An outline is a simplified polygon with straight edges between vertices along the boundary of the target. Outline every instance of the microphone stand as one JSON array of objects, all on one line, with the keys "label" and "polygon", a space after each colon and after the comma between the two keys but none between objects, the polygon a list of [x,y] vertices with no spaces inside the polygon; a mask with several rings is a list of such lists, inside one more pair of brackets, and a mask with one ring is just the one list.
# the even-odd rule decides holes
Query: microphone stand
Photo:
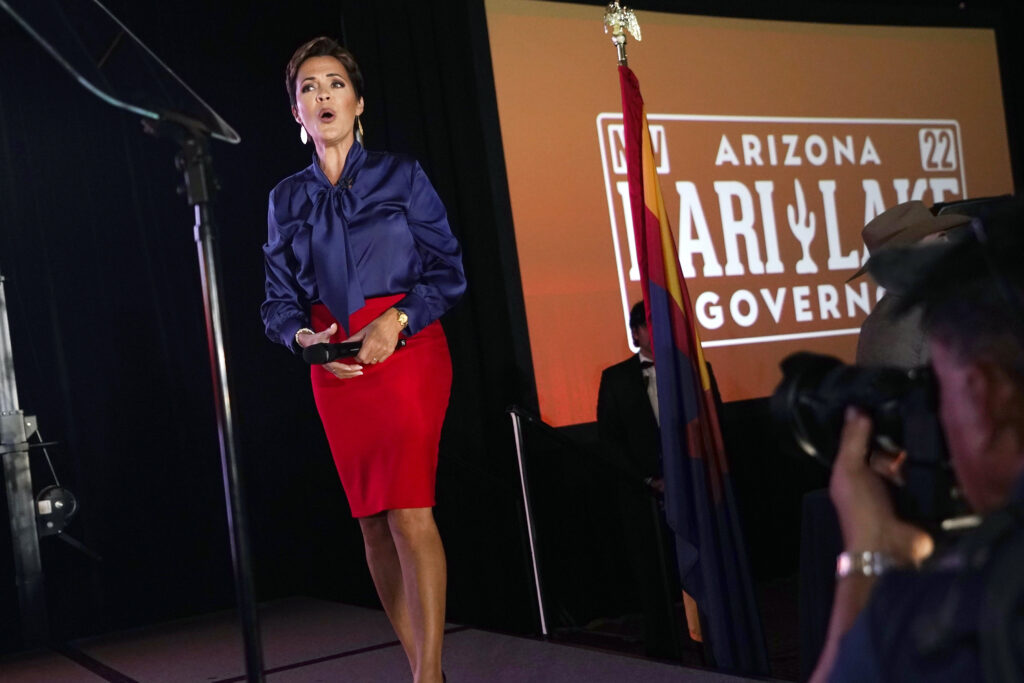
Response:
[{"label": "microphone stand", "polygon": [[[147,132],[176,141],[181,147],[175,163],[186,179],[182,189],[195,213],[194,235],[198,251],[226,504],[238,608],[242,623],[247,681],[264,681],[246,513],[242,498],[225,347],[227,334],[222,320],[221,289],[215,231],[209,205],[217,188],[209,152],[210,136],[234,143],[241,139],[225,122],[98,1],[72,4],[85,32],[98,25],[118,32],[116,41],[125,36],[136,46],[140,71],[152,80],[152,69],[159,74],[158,88],[145,88],[159,102],[176,102],[183,93],[194,109],[205,114],[211,124],[169,109],[141,105],[148,98],[133,85],[123,92],[113,88],[85,47],[68,15],[57,3],[38,0],[0,0],[0,9],[8,14],[86,89],[108,104],[148,118],[142,121]],[[0,447],[6,470],[13,539],[27,538],[24,527],[33,520],[31,507],[11,503],[11,480],[17,478],[16,500],[23,501],[28,480],[26,436],[28,422],[17,408],[5,318],[0,329],[0,426]],[[24,611],[27,598],[33,598],[32,606],[39,606],[42,581],[38,560],[38,541],[33,533],[34,553],[27,543],[23,553],[29,560],[24,573],[18,564],[19,591]],[[26,577],[35,583],[31,586],[19,585]],[[168,85],[176,95],[162,91]]]},{"label": "microphone stand", "polygon": [[237,601],[243,634],[247,681],[264,682],[263,662],[251,560],[247,514],[242,497],[226,352],[226,331],[222,318],[220,264],[216,244],[216,230],[209,205],[219,187],[212,170],[212,158],[209,152],[209,130],[200,122],[174,112],[162,112],[159,120],[143,120],[143,126],[148,133],[175,141],[182,148],[175,158],[176,168],[183,173],[185,182],[178,192],[186,195],[188,204],[193,207],[195,216],[194,237],[197,245],[214,394],[223,477]]}]

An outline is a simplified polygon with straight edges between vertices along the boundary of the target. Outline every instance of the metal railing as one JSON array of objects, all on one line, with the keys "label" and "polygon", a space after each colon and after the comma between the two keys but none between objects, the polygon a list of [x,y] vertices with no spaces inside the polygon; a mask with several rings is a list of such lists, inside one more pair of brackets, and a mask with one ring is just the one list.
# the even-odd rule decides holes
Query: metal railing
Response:
[{"label": "metal railing", "polygon": [[[535,413],[518,406],[511,406],[506,410],[512,422],[529,557],[529,567],[531,572],[541,634],[546,637],[551,635],[546,597],[544,565],[537,529],[539,521],[543,533],[544,519],[538,519],[534,498],[531,494],[531,482],[542,483],[532,479],[527,456],[528,452],[526,430],[536,430],[557,447],[560,452],[586,462],[588,468],[597,473],[619,490],[649,501],[652,523],[659,524],[660,511],[658,495],[638,474],[598,448],[589,448],[542,421]],[[670,579],[663,569],[661,578],[666,592],[666,609],[671,609]],[[659,540],[658,548],[652,548],[652,552],[656,552],[661,566],[665,567],[666,557],[665,549]]]}]

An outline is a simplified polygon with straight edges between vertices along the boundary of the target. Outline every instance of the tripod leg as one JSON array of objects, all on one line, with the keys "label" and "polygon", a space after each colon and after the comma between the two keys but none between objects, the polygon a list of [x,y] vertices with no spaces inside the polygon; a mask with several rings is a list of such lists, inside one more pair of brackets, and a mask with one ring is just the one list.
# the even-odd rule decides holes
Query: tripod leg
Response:
[{"label": "tripod leg", "polygon": [[103,558],[79,541],[64,532],[57,534],[57,537],[74,548],[78,550],[96,562],[102,562]]}]

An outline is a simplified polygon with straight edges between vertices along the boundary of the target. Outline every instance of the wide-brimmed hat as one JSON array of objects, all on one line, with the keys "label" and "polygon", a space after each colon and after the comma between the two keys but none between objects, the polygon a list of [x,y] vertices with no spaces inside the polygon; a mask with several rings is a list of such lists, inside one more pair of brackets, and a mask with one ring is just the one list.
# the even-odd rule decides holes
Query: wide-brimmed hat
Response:
[{"label": "wide-brimmed hat", "polygon": [[[863,241],[871,254],[893,247],[910,245],[931,234],[944,232],[970,222],[972,217],[959,214],[947,214],[935,216],[919,199],[902,203],[885,211],[877,216],[862,229]],[[868,271],[868,261],[846,281],[849,282]]]}]

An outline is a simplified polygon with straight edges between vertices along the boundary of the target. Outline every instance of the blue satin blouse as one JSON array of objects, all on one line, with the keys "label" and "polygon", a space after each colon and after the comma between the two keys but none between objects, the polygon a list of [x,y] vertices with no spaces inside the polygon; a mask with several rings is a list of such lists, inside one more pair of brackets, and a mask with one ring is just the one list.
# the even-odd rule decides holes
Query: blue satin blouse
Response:
[{"label": "blue satin blouse", "polygon": [[322,301],[348,333],[348,315],[363,306],[366,298],[405,293],[396,307],[406,312],[410,320],[404,334],[413,335],[441,316],[459,300],[466,286],[459,244],[450,231],[444,206],[417,161],[407,157],[381,152],[368,152],[357,142],[353,142],[337,185],[331,185],[314,158],[310,167],[281,181],[270,193],[267,243],[263,246],[266,272],[266,298],[260,310],[269,338],[293,349],[296,330],[309,326],[309,305]]}]

